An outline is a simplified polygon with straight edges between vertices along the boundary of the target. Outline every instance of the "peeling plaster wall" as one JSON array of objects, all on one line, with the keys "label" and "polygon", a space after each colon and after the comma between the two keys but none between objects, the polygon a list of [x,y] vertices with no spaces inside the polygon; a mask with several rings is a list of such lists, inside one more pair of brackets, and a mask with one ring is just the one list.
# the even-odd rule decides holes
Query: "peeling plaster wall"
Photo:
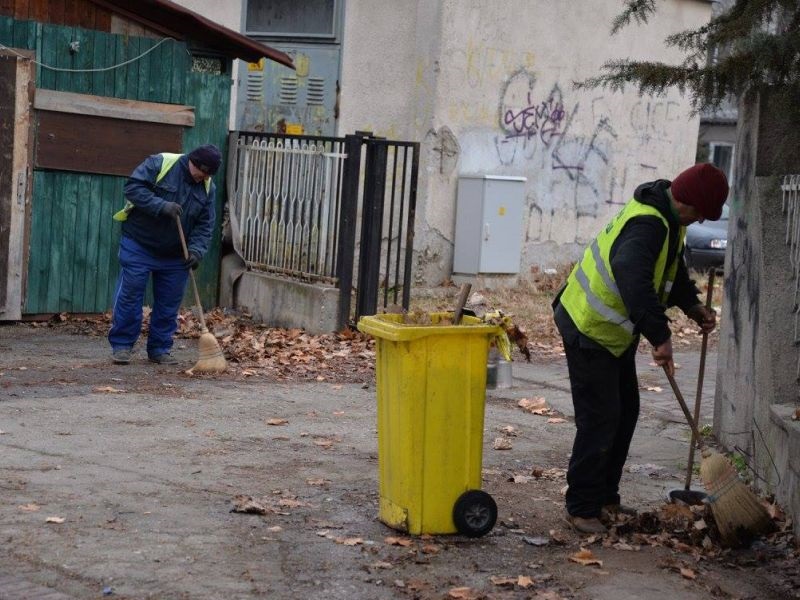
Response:
[{"label": "peeling plaster wall", "polygon": [[740,121],[737,142],[736,178],[731,203],[732,214],[729,229],[714,420],[715,433],[725,446],[746,458],[754,473],[755,485],[766,493],[774,493],[777,499],[794,517],[796,535],[800,535],[800,424],[789,417],[798,403],[797,371],[800,354],[794,343],[794,282],[786,238],[786,217],[782,209],[783,200],[780,185],[783,174],[800,174],[800,158],[796,151],[800,141],[800,117],[796,109],[800,96],[767,91],[744,99],[739,109]]},{"label": "peeling plaster wall", "polygon": [[604,60],[623,57],[678,62],[681,56],[661,43],[668,34],[708,22],[710,4],[696,0],[671,0],[662,4],[657,17],[647,27],[632,26],[610,39],[610,23],[622,6],[614,0],[576,0],[568,5],[547,0],[510,0],[500,3],[489,0],[350,0],[346,6],[343,62],[340,133],[366,129],[389,137],[423,142],[415,242],[417,281],[435,285],[451,275],[458,174],[483,174],[527,176],[526,203],[521,274],[537,266],[553,266],[575,260],[584,246],[641,182],[669,177],[694,162],[698,120],[691,116],[688,101],[673,93],[663,97],[640,97],[634,88],[624,93],[573,90],[573,82],[596,74]]}]

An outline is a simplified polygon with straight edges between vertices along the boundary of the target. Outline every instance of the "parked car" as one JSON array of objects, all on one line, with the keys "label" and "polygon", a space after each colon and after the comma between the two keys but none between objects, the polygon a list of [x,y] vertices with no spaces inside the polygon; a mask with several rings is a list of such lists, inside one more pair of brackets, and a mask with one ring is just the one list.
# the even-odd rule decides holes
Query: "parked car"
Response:
[{"label": "parked car", "polygon": [[729,206],[724,204],[721,218],[717,221],[705,221],[701,223],[694,223],[688,226],[686,235],[684,255],[687,267],[696,270],[709,270],[713,268],[722,268],[724,264],[727,241],[729,214]]}]

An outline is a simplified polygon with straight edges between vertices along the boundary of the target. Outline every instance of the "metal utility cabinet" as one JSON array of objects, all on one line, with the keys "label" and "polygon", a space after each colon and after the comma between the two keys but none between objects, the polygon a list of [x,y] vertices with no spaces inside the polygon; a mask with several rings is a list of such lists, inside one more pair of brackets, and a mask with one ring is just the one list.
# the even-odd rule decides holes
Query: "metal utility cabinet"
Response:
[{"label": "metal utility cabinet", "polygon": [[513,274],[519,272],[522,240],[525,177],[482,175],[464,175],[459,178],[457,198],[455,244],[453,272],[457,274]]}]

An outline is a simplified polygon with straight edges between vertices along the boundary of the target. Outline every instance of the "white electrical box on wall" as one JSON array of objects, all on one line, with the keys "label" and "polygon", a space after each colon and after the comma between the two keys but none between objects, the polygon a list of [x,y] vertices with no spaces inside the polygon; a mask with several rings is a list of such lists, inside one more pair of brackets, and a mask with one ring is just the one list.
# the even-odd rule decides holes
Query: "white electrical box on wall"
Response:
[{"label": "white electrical box on wall", "polygon": [[464,175],[459,177],[457,197],[454,261],[453,274],[514,274],[519,272],[522,246],[525,177],[482,175]]}]

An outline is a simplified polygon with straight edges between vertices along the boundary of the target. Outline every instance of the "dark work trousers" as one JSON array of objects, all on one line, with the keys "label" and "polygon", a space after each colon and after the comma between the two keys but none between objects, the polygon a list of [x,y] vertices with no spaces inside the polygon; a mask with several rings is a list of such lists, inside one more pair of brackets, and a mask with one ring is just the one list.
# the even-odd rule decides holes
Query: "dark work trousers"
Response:
[{"label": "dark work trousers", "polygon": [[599,517],[602,506],[620,503],[619,483],[639,414],[640,401],[635,362],[637,344],[633,344],[619,359],[604,349],[582,347],[576,339],[572,344],[565,343],[565,347],[577,429],[567,475],[566,507],[570,515],[586,518]]}]

